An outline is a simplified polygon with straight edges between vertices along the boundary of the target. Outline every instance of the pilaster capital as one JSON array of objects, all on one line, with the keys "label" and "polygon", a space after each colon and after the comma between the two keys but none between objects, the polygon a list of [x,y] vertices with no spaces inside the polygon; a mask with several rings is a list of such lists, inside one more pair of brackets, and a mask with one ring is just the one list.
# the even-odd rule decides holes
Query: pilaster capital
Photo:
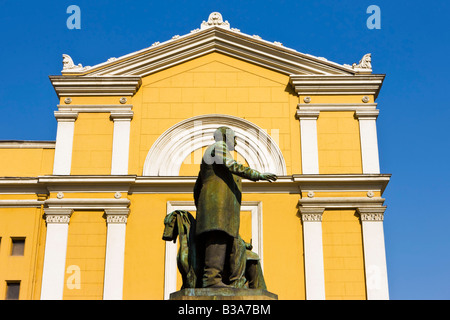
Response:
[{"label": "pilaster capital", "polygon": [[78,112],[70,111],[54,111],[55,118],[56,118],[58,122],[73,122],[77,119],[78,115]]},{"label": "pilaster capital", "polygon": [[129,208],[113,208],[109,209],[105,209],[105,215],[107,224],[113,223],[122,224],[126,224],[127,220],[130,210]]},{"label": "pilaster capital", "polygon": [[46,221],[47,224],[51,223],[68,224],[70,220],[70,218],[73,212],[73,209],[65,208],[44,208],[44,217]]},{"label": "pilaster capital", "polygon": [[326,208],[314,207],[299,207],[299,212],[303,223],[304,222],[321,222],[322,220],[322,215],[325,209]]},{"label": "pilaster capital", "polygon": [[361,208],[357,208],[357,211],[360,216],[362,222],[363,221],[383,221],[384,217],[384,213],[386,209],[386,207],[359,207]]},{"label": "pilaster capital", "polygon": [[321,111],[311,110],[297,110],[296,113],[296,118],[299,120],[305,120],[303,119],[310,120],[317,120],[319,116],[320,112]]},{"label": "pilaster capital", "polygon": [[110,119],[113,121],[131,121],[133,117],[134,113],[133,111],[112,111],[110,115]]},{"label": "pilaster capital", "polygon": [[356,110],[355,113],[355,118],[359,120],[376,120],[379,114],[379,110],[377,109],[373,109],[375,110]]}]

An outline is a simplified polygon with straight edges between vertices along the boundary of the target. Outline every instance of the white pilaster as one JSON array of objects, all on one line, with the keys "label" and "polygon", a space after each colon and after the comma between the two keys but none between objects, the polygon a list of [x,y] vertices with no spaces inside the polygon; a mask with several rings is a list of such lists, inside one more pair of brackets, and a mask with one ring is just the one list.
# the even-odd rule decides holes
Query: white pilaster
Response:
[{"label": "white pilaster", "polygon": [[302,172],[304,174],[319,174],[318,144],[317,139],[317,120],[319,115],[319,111],[303,111],[297,110],[297,117],[300,123],[301,143]]},{"label": "white pilaster", "polygon": [[123,297],[124,263],[126,224],[129,212],[129,208],[116,208],[114,209],[105,209],[105,212],[107,224],[107,238],[105,264],[104,286],[103,299],[106,300],[121,300]]},{"label": "white pilaster", "polygon": [[133,115],[133,111],[124,111],[122,112],[111,112],[110,118],[114,121],[113,144],[112,152],[111,175],[127,175],[128,173],[129,146],[130,142],[130,125]]},{"label": "white pilaster", "polygon": [[369,110],[367,111],[359,110],[355,112],[355,116],[359,121],[360,134],[360,138],[362,158],[362,165],[364,174],[380,174],[379,158],[377,136],[376,121],[379,111],[380,110]]},{"label": "white pilaster", "polygon": [[68,226],[73,209],[57,208],[45,208],[45,216],[47,227],[43,271],[41,293],[41,300],[62,300],[63,296],[65,270],[68,234]]},{"label": "white pilaster", "polygon": [[387,271],[385,249],[383,225],[383,217],[386,207],[377,207],[375,208],[358,208],[357,210],[361,217],[363,240],[364,261],[365,267],[366,282],[367,300],[385,300],[389,299]]},{"label": "white pilaster", "polygon": [[56,118],[58,123],[57,128],[57,135],[56,139],[53,172],[54,175],[70,175],[71,168],[72,152],[73,145],[74,127],[75,120],[77,119],[78,114],[77,112],[61,111],[55,111],[54,114]]},{"label": "white pilaster", "polygon": [[322,215],[324,211],[324,208],[300,208],[300,212],[303,225],[304,258],[305,262],[306,300],[325,300],[325,290],[324,267],[323,251],[322,230]]}]

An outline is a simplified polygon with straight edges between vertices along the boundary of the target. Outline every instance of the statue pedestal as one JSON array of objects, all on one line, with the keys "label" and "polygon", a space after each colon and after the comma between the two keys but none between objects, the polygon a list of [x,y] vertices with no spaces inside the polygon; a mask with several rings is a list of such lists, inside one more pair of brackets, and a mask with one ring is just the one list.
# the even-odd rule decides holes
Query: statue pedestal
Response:
[{"label": "statue pedestal", "polygon": [[170,300],[279,300],[277,295],[262,289],[249,289],[227,288],[186,288],[188,289],[183,289],[170,294]]}]

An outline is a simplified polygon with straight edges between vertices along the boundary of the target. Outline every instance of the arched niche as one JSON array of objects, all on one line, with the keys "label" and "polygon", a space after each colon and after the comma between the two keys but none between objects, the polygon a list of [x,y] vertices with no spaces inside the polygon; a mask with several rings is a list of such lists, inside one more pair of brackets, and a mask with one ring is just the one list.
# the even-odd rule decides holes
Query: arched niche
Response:
[{"label": "arched niche", "polygon": [[[221,126],[227,126],[234,130],[236,134],[237,142],[236,151],[244,157],[251,168],[255,169],[261,172],[270,172],[280,175],[286,175],[286,165],[280,149],[272,137],[264,130],[247,120],[234,116],[219,114],[211,114],[193,117],[180,122],[165,131],[155,142],[148,153],[144,165],[143,172],[143,176],[178,176],[182,164],[186,157],[194,151],[200,148],[211,145],[214,141],[213,134],[216,129]],[[198,160],[200,165],[201,158]]]}]

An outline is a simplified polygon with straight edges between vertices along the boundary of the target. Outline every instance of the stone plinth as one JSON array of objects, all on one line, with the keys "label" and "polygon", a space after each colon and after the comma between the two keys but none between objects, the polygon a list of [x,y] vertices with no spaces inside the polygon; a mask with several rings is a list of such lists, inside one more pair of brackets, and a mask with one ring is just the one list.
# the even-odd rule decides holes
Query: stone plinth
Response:
[{"label": "stone plinth", "polygon": [[170,294],[170,300],[279,300],[277,295],[262,289],[249,289],[227,288],[186,288],[188,289],[183,289]]}]

